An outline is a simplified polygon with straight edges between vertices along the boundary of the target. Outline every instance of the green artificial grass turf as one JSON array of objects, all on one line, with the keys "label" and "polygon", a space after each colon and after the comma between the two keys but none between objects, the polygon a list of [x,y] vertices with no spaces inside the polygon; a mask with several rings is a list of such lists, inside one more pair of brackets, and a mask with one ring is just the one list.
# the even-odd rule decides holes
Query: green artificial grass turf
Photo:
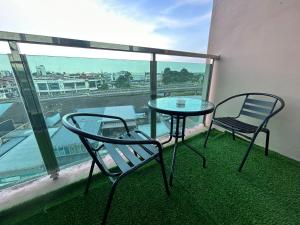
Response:
[{"label": "green artificial grass turf", "polygon": [[[207,169],[202,168],[202,161],[197,155],[180,145],[177,156],[174,181],[174,185],[171,189],[171,197],[166,197],[159,165],[153,162],[121,181],[114,197],[112,207],[108,217],[108,224],[114,225],[145,224],[157,225],[162,224],[263,224],[300,224],[300,163],[271,151],[268,157],[264,156],[263,148],[255,146],[251,152],[241,174],[236,171],[246,150],[248,143],[238,137],[234,142],[230,134],[213,131],[210,137],[207,148],[203,149],[203,145],[205,134],[201,134],[188,140],[191,145],[198,148],[207,158]],[[38,225],[36,224],[51,225],[91,225],[100,224],[110,186],[108,179],[100,175],[95,175],[89,194],[84,197],[83,193],[85,182],[81,181],[44,196],[23,204],[0,214],[0,224]],[[170,168],[172,152],[170,147],[163,151],[168,174]]]}]

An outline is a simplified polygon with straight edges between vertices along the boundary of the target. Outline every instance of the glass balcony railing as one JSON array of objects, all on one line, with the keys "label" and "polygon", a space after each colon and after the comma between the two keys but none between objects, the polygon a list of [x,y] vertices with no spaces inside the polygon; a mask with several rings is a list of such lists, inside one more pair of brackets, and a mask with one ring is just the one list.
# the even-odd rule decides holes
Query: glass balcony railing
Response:
[{"label": "glass balcony railing", "polygon": [[25,108],[18,89],[17,84],[13,75],[8,56],[4,54],[0,54],[0,71],[1,75],[0,80],[0,189],[26,181],[46,174],[46,169],[34,134],[27,116]]},{"label": "glass balcony railing", "polygon": [[[61,120],[62,116],[68,113],[81,112],[86,112],[119,116],[125,119],[131,129],[139,128],[150,135],[150,112],[147,106],[150,94],[149,69],[149,61],[137,60],[124,60],[92,58],[40,56],[27,55],[27,59],[32,77],[49,133],[56,158],[60,168],[62,168],[88,160],[89,156],[78,137],[70,132],[62,126]],[[96,133],[100,132],[107,136],[115,136],[122,131],[122,124],[118,124],[114,121],[100,121],[96,118],[96,120],[86,121],[84,126],[89,132]]]},{"label": "glass balcony railing", "polygon": [[[0,55],[0,138],[1,142],[0,151],[0,189],[47,174],[57,178],[59,170],[84,162],[90,159],[78,137],[68,131],[62,126],[61,119],[66,113],[81,112],[87,112],[120,116],[126,120],[130,129],[139,129],[153,137],[159,137],[169,132],[169,118],[162,115],[157,115],[149,109],[147,104],[150,99],[157,97],[181,95],[207,99],[209,91],[211,73],[214,61],[218,56],[195,53],[138,47],[41,36],[0,32],[0,40],[5,41],[9,48],[9,53]],[[89,120],[83,119],[80,123],[90,132],[103,134],[109,136],[118,136],[122,130],[121,125],[114,121],[93,119]],[[200,62],[157,61],[156,56],[162,55],[179,56],[192,59],[206,59]],[[187,121],[188,128],[201,124],[204,120],[198,116]],[[27,50],[26,44],[46,50],[41,54],[35,54]],[[98,57],[96,51],[104,51],[104,56]],[[71,58],[65,51],[62,47],[69,47],[67,52],[71,53]],[[79,47],[80,51],[74,52],[75,47]],[[122,57],[113,57],[112,51],[117,55]],[[131,53],[138,54],[133,58]]]},{"label": "glass balcony railing", "polygon": [[[164,61],[157,61],[157,97],[176,96],[186,96],[198,98],[206,99],[208,84],[212,65],[205,62],[186,62]],[[157,127],[156,132],[158,137],[160,136],[169,134],[171,117],[167,115],[157,113]],[[192,128],[199,125],[203,122],[203,116],[195,116],[193,117],[188,117],[186,123],[186,128]]]}]

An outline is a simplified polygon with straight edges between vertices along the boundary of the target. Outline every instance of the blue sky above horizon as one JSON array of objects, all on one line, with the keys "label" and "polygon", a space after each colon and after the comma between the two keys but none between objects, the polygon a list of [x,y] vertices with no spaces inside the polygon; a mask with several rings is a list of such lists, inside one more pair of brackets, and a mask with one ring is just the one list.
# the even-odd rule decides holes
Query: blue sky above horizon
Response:
[{"label": "blue sky above horizon", "polygon": [[[42,0],[4,0],[0,2],[0,30],[5,31],[18,32],[63,37],[133,45],[189,51],[206,53],[207,49],[212,7],[212,0],[132,0]],[[63,56],[77,56],[82,57],[82,50],[66,50],[56,49],[50,46],[43,47],[37,46],[20,46],[23,53],[29,54],[60,55],[63,51]],[[0,54],[1,52],[1,42],[0,44]]]},{"label": "blue sky above horizon", "polygon": [[198,52],[206,52],[207,47],[212,7],[212,0],[135,0],[78,0],[74,1],[70,0],[4,0],[0,2],[0,30],[7,31],[46,35],[66,37],[107,42],[146,46]]},{"label": "blue sky above horizon", "polygon": [[212,0],[165,0],[161,1],[157,0],[142,0],[138,1],[126,0],[116,0],[118,3],[121,9],[125,11],[129,9],[130,15],[138,20],[142,18],[148,21],[153,20],[157,25],[155,32],[169,37],[174,40],[175,44],[172,47],[177,50],[182,50],[200,52],[206,53],[207,49],[208,39],[212,8]]}]

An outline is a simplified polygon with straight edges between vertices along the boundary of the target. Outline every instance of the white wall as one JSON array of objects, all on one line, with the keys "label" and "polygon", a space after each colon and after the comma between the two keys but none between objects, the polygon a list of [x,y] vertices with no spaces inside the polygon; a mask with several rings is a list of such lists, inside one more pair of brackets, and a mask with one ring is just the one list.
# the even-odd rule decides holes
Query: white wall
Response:
[{"label": "white wall", "polygon": [[[213,75],[211,101],[216,103],[225,98],[235,94],[250,91],[258,91],[272,93],[282,97],[286,103],[286,108],[282,111],[271,120],[268,127],[271,129],[270,148],[291,158],[300,160],[300,0],[214,0],[212,19],[208,50],[208,54],[221,54],[221,60],[215,63]],[[261,134],[257,144],[263,145],[264,136]],[[227,110],[235,110],[231,108]]]}]

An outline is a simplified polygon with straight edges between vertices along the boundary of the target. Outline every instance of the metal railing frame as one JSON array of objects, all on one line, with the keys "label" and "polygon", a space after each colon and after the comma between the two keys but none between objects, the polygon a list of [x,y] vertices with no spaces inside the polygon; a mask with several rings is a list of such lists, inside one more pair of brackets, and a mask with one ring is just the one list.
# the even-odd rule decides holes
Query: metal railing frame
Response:
[{"label": "metal railing frame", "polygon": [[[36,44],[80,48],[105,50],[120,51],[138,53],[146,53],[151,54],[150,69],[150,98],[152,99],[157,97],[157,64],[156,55],[162,55],[179,56],[184,57],[201,58],[211,60],[211,63],[206,66],[207,88],[205,95],[205,99],[208,100],[210,88],[213,65],[215,60],[219,60],[220,56],[216,55],[197,53],[193,52],[170,50],[129,45],[91,41],[56,37],[19,33],[0,31],[0,41],[8,42],[10,49],[9,60],[14,73],[15,78],[21,94],[25,108],[27,113],[35,136],[48,174],[54,179],[58,177],[59,167],[54,152],[50,136],[46,124],[38,96],[34,86],[33,80],[26,57],[27,56],[20,53],[18,43]],[[151,137],[156,138],[156,113],[151,111]]]}]

